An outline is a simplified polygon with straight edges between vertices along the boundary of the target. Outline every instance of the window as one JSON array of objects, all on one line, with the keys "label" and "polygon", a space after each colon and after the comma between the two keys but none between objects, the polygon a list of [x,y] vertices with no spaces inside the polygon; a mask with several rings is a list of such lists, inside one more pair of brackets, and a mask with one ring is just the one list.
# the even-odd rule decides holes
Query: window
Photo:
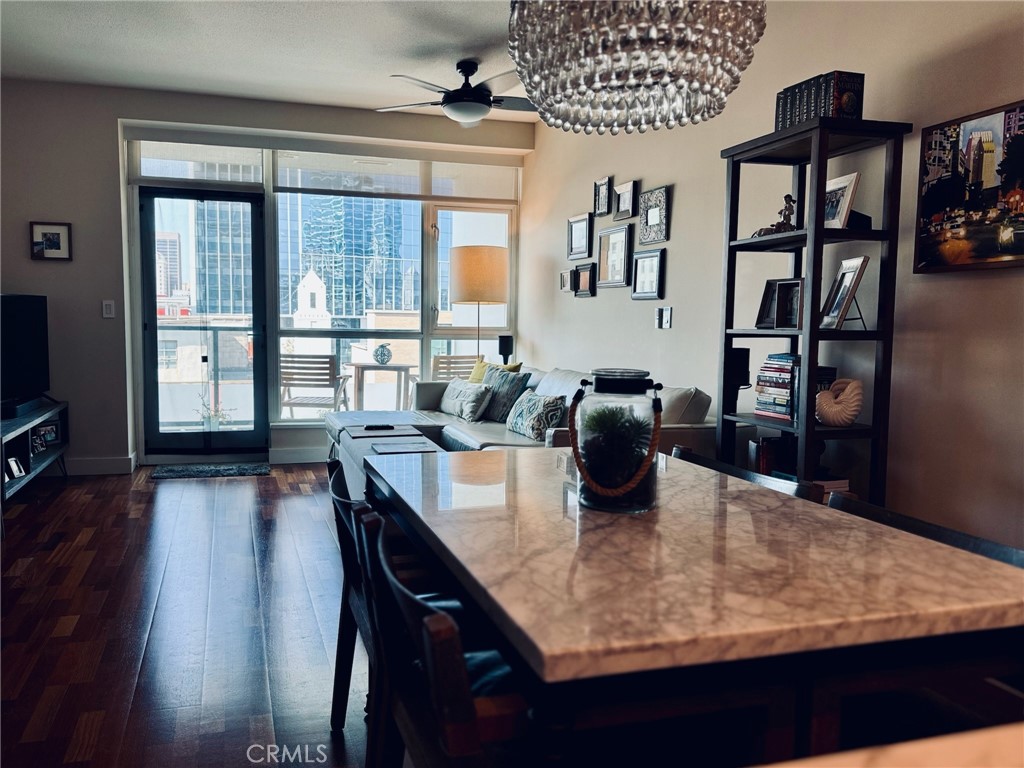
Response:
[{"label": "window", "polygon": [[173,369],[177,368],[178,362],[178,342],[175,340],[158,340],[158,367],[162,369]]}]

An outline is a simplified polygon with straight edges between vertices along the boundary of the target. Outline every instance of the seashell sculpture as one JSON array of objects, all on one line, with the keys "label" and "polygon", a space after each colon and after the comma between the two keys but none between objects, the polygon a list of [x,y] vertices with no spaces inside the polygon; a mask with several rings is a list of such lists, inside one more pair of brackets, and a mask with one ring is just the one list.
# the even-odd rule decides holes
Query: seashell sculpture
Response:
[{"label": "seashell sculpture", "polygon": [[818,393],[816,397],[815,415],[820,422],[828,426],[848,426],[854,423],[862,410],[863,400],[863,384],[860,380],[844,379],[837,379],[828,390]]}]

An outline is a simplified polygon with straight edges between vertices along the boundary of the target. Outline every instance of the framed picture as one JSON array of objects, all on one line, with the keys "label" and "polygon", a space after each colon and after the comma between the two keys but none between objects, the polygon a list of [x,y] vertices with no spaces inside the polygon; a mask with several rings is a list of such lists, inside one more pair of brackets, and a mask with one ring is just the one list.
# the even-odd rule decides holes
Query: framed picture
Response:
[{"label": "framed picture", "polygon": [[636,252],[633,259],[632,294],[632,299],[637,300],[664,299],[663,277],[665,258],[665,249],[660,249]]},{"label": "framed picture", "polygon": [[33,454],[37,454],[46,450],[47,446],[43,440],[40,436],[36,435],[31,438],[31,450]]},{"label": "framed picture", "polygon": [[868,256],[861,256],[841,261],[840,268],[826,297],[822,310],[821,329],[839,329],[842,325],[850,307],[869,258]]},{"label": "framed picture", "polygon": [[1021,136],[1021,127],[1024,123],[1024,100],[927,127],[922,130],[914,273],[933,273],[1024,266],[1024,140]]},{"label": "framed picture", "polygon": [[826,184],[824,208],[824,228],[845,228],[855,194],[860,173],[855,172],[848,175],[828,180]]},{"label": "framed picture", "polygon": [[598,277],[597,286],[620,287],[628,286],[631,278],[631,259],[632,225],[628,224],[599,231],[598,236],[598,260],[597,267]]},{"label": "framed picture", "polygon": [[612,177],[605,177],[595,182],[594,187],[594,207],[593,212],[594,216],[604,216],[611,213]]},{"label": "framed picture", "polygon": [[596,295],[596,290],[597,284],[596,275],[597,265],[591,261],[591,263],[575,267],[573,271],[575,274],[573,278],[575,286],[574,291],[576,297],[591,297]]},{"label": "framed picture", "polygon": [[589,212],[568,218],[567,249],[568,260],[589,259],[590,253],[593,214]]},{"label": "framed picture", "polygon": [[30,222],[31,258],[39,260],[72,260],[71,239],[71,223],[63,223]]},{"label": "framed picture", "polygon": [[755,324],[755,328],[760,329],[771,329],[775,328],[775,322],[777,299],[777,291],[778,283],[782,281],[774,278],[766,281]]},{"label": "framed picture", "polygon": [[560,271],[560,290],[563,292],[572,292],[576,291],[575,280],[576,271],[572,269],[568,270]]},{"label": "framed picture", "polygon": [[36,436],[40,437],[44,443],[49,444],[59,442],[59,424],[55,422],[41,425],[35,428],[34,432]]},{"label": "framed picture", "polygon": [[671,190],[671,184],[643,192],[639,195],[639,210],[638,241],[640,245],[645,245],[667,241],[669,237],[669,210]]},{"label": "framed picture", "polygon": [[615,209],[614,220],[619,220],[631,218],[637,215],[638,194],[639,188],[639,182],[634,180],[615,186],[614,189]]},{"label": "framed picture", "polygon": [[7,460],[8,467],[12,478],[16,478],[24,476],[26,473],[17,457],[12,457]]},{"label": "framed picture", "polygon": [[775,313],[774,318],[774,329],[790,329],[799,330],[802,326],[802,297],[803,279],[791,279],[789,280],[779,280],[776,285]]}]

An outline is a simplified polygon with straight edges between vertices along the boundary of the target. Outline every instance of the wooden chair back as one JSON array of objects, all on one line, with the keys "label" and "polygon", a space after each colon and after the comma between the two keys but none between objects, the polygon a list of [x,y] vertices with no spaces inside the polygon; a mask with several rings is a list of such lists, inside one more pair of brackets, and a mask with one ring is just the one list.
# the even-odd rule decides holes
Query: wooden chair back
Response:
[{"label": "wooden chair back", "polygon": [[431,369],[431,381],[449,381],[455,378],[461,378],[466,379],[472,372],[474,367],[481,357],[474,355],[437,355],[432,358]]},{"label": "wooden chair back", "polygon": [[1001,544],[916,518],[900,514],[886,508],[868,503],[834,491],[829,498],[828,506],[847,513],[980,555],[1013,565],[1019,568],[1024,568],[1024,550]]},{"label": "wooden chair back", "polygon": [[700,455],[682,446],[677,445],[672,448],[672,457],[684,460],[691,463],[774,490],[778,492],[815,502],[819,504],[823,502],[824,492],[822,487],[807,481],[793,481],[766,475],[737,467],[730,464]]},{"label": "wooden chair back", "polygon": [[[351,375],[339,374],[336,355],[330,354],[318,355],[306,354],[281,354],[279,367],[282,392],[282,407],[324,408],[339,410],[343,401],[347,408],[345,386]],[[332,394],[328,396],[292,395],[292,388],[311,389],[330,389]]]}]

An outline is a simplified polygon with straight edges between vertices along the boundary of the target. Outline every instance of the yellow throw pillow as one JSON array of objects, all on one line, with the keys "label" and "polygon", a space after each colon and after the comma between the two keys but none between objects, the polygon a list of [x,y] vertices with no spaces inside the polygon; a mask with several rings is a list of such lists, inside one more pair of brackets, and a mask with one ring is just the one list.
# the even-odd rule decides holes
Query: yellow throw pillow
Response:
[{"label": "yellow throw pillow", "polygon": [[489,367],[493,367],[512,372],[519,372],[522,366],[522,362],[500,365],[479,360],[475,365],[473,370],[467,379],[468,383],[482,383],[485,373]]}]

